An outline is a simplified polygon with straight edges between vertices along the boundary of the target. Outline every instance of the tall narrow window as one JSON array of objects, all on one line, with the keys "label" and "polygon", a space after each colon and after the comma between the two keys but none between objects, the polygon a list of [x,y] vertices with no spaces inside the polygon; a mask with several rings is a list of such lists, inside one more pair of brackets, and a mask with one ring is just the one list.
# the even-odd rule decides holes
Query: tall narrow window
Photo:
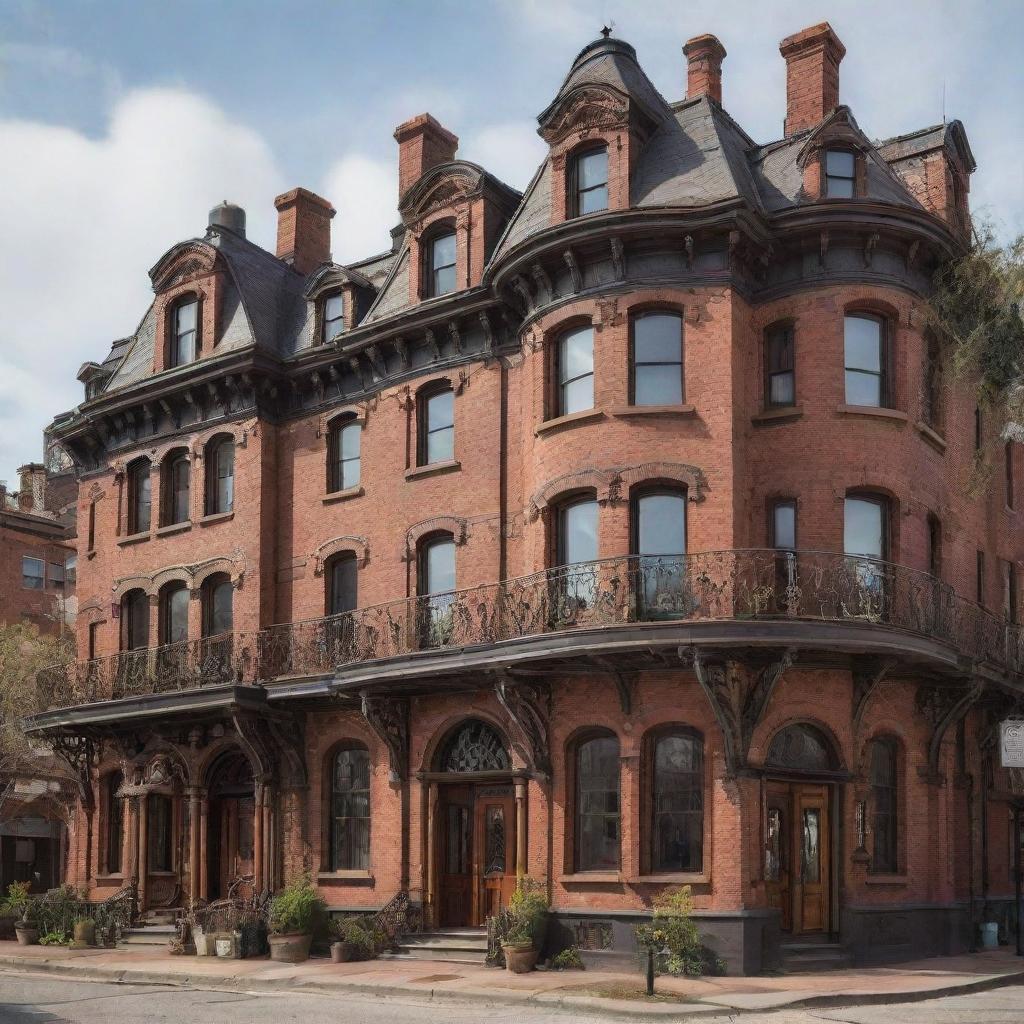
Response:
[{"label": "tall narrow window", "polygon": [[98,653],[100,622],[91,622],[88,628],[88,660],[92,661],[97,658]]},{"label": "tall narrow window", "polygon": [[771,504],[769,521],[770,537],[770,544],[774,548],[792,552],[796,550],[797,526],[797,502],[793,499],[775,499]]},{"label": "tall narrow window", "polygon": [[128,512],[128,523],[127,528],[130,535],[149,531],[151,523],[151,467],[148,459],[142,458],[137,460],[130,465],[127,472]]},{"label": "tall narrow window", "polygon": [[844,507],[844,554],[883,560],[887,558],[887,524],[886,505],[883,499],[866,496],[854,496],[846,496]]},{"label": "tall narrow window", "polygon": [[937,335],[932,331],[928,331],[925,336],[925,359],[922,404],[922,419],[928,425],[937,428],[940,424],[942,376],[941,361],[941,352]]},{"label": "tall narrow window", "polygon": [[206,514],[211,515],[231,512],[233,507],[235,460],[235,444],[231,437],[224,436],[215,439],[207,446],[205,467],[206,475]]},{"label": "tall narrow window", "polygon": [[326,344],[344,332],[344,301],[342,292],[337,292],[324,297],[322,308],[322,343]]},{"label": "tall narrow window", "polygon": [[632,340],[633,356],[632,379],[633,392],[632,403],[637,406],[682,405],[684,392],[683,347],[683,319],[678,313],[652,312],[638,315],[632,319]]},{"label": "tall narrow window", "polygon": [[698,735],[688,732],[661,735],[655,740],[653,753],[650,833],[651,837],[651,871],[656,872],[698,872],[702,870],[704,793],[703,774],[703,742]]},{"label": "tall narrow window", "polygon": [[985,554],[983,550],[978,549],[976,552],[976,602],[984,608],[985,602],[986,583],[985,576]]},{"label": "tall narrow window", "polygon": [[334,492],[351,489],[359,486],[361,473],[361,425],[353,420],[332,422],[328,436],[329,477],[328,486],[330,491]]},{"label": "tall narrow window", "polygon": [[233,584],[226,574],[217,573],[210,577],[204,582],[202,590],[202,629],[204,637],[214,637],[229,633],[233,630]]},{"label": "tall narrow window", "polygon": [[173,870],[173,840],[174,836],[173,817],[173,805],[170,797],[162,794],[150,793],[147,798],[148,828],[149,872],[169,872]]},{"label": "tall narrow window", "polygon": [[370,809],[370,773],[369,754],[365,748],[353,746],[340,749],[333,758],[331,794],[330,869],[334,871],[366,871],[369,867]]},{"label": "tall narrow window", "polygon": [[91,551],[95,550],[96,505],[95,500],[89,503],[88,520],[88,545],[87,550]]},{"label": "tall narrow window", "polygon": [[1015,506],[1014,457],[1014,445],[1013,441],[1006,441],[1004,448],[1005,498],[1007,507],[1012,510]]},{"label": "tall narrow window", "polygon": [[429,386],[420,393],[418,404],[418,416],[417,461],[420,466],[454,461],[454,394],[449,385],[444,381],[441,385]]},{"label": "tall narrow window", "polygon": [[65,589],[66,581],[65,565],[62,563],[49,563],[48,575],[50,584],[54,589],[62,591]]},{"label": "tall narrow window", "polygon": [[608,153],[606,145],[579,153],[573,161],[570,182],[570,216],[577,216],[607,210],[609,205],[608,182]]},{"label": "tall narrow window", "polygon": [[358,573],[356,557],[352,552],[343,552],[333,557],[327,564],[327,614],[338,615],[357,609],[357,585]]},{"label": "tall narrow window", "polygon": [[198,350],[198,301],[194,298],[179,303],[173,307],[171,317],[170,368],[188,364],[196,359]]},{"label": "tall narrow window", "polygon": [[22,589],[44,590],[45,586],[45,560],[28,556],[22,556]]},{"label": "tall narrow window", "polygon": [[580,742],[576,750],[576,773],[575,871],[617,871],[620,865],[621,850],[620,835],[620,785],[619,742],[615,736],[601,735]]},{"label": "tall narrow window", "polygon": [[559,508],[556,544],[556,557],[558,565],[564,568],[557,578],[563,598],[589,608],[596,596],[596,578],[594,565],[598,556],[598,505],[596,499],[587,497],[570,501]]},{"label": "tall narrow window", "polygon": [[927,518],[927,548],[928,572],[936,579],[941,579],[942,571],[942,533],[941,522],[936,515],[930,513]]},{"label": "tall narrow window", "polygon": [[684,606],[686,575],[686,491],[656,488],[639,491],[634,495],[632,513],[632,547],[638,563],[637,570],[639,577],[638,597],[644,617],[657,616],[671,617]]},{"label": "tall narrow window", "polygon": [[852,198],[855,194],[855,156],[853,152],[846,150],[827,150],[825,156],[826,184],[825,195],[830,198]]},{"label": "tall narrow window", "polygon": [[1004,561],[1003,566],[1004,616],[1007,622],[1015,625],[1018,621],[1018,602],[1017,573],[1013,561]]},{"label": "tall narrow window", "polygon": [[870,773],[872,816],[872,871],[876,873],[893,874],[898,871],[898,803],[897,796],[898,770],[896,741],[890,737],[878,737],[871,742],[870,753],[871,760]]},{"label": "tall narrow window", "polygon": [[983,446],[983,416],[980,406],[976,406],[974,413],[974,447],[976,451],[980,451]]},{"label": "tall narrow window", "polygon": [[456,234],[452,231],[434,237],[428,242],[427,297],[436,297],[453,292],[456,288]]},{"label": "tall narrow window", "polygon": [[149,597],[141,590],[131,590],[122,598],[121,609],[122,650],[129,651],[145,649],[149,647]]},{"label": "tall narrow window", "polygon": [[456,579],[456,561],[454,540],[450,534],[439,534],[423,542],[420,547],[418,593],[427,599],[421,603],[421,636],[425,646],[444,646],[450,638]]},{"label": "tall narrow window", "polygon": [[557,357],[557,416],[566,415],[594,408],[594,371],[593,328],[588,325],[563,334],[558,342]]},{"label": "tall narrow window", "polygon": [[170,525],[188,522],[190,518],[190,463],[187,453],[180,451],[169,456],[164,466],[162,484],[163,491],[162,500],[163,508],[162,525]]},{"label": "tall narrow window", "polygon": [[795,356],[794,329],[793,325],[781,325],[770,328],[765,335],[764,369],[765,373],[765,403],[767,408],[785,408],[795,404]]},{"label": "tall narrow window", "polygon": [[121,772],[115,771],[106,776],[105,797],[107,816],[106,841],[106,873],[111,874],[121,874],[124,834],[123,799],[119,794],[123,779]]},{"label": "tall narrow window", "polygon": [[186,640],[188,635],[188,622],[189,590],[185,582],[175,582],[165,585],[160,594],[160,645],[174,644]]},{"label": "tall narrow window", "polygon": [[881,318],[864,314],[846,315],[844,322],[845,338],[845,377],[846,403],[850,405],[880,407],[886,404],[888,397],[885,376],[884,322]]}]

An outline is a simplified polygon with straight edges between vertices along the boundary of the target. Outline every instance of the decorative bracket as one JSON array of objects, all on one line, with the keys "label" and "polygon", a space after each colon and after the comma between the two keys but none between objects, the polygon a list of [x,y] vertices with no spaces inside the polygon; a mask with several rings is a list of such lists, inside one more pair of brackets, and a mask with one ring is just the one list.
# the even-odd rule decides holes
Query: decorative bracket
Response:
[{"label": "decorative bracket", "polygon": [[796,653],[795,648],[789,647],[784,649],[778,659],[773,661],[759,671],[756,680],[749,690],[744,701],[741,722],[741,754],[743,763],[746,763],[754,730],[760,721],[778,681],[792,664]]},{"label": "decorative bracket", "polygon": [[363,716],[375,734],[387,747],[389,756],[390,777],[392,782],[406,781],[408,773],[408,726],[409,710],[408,701],[404,699],[383,697],[373,699],[364,692],[361,696],[361,709]]},{"label": "decorative bracket", "polygon": [[627,716],[632,715],[633,702],[638,680],[638,673],[634,672],[624,671],[609,659],[602,657],[593,657],[594,663],[611,676],[616,686],[622,712]]},{"label": "decorative bracket", "polygon": [[544,684],[522,682],[502,673],[495,682],[495,693],[512,726],[514,744],[528,765],[535,771],[549,779],[551,773],[551,764],[549,734],[549,721],[551,694],[549,687]]},{"label": "decorative bracket", "polygon": [[691,661],[697,679],[711,706],[723,735],[727,768],[730,772],[734,772],[743,766],[743,746],[741,714],[739,710],[739,697],[735,674],[726,661],[709,662],[697,647],[678,649],[682,660]]},{"label": "decorative bracket", "polygon": [[918,688],[916,699],[917,709],[932,727],[931,736],[929,740],[927,766],[923,774],[927,782],[938,784],[942,778],[939,768],[939,759],[943,740],[948,729],[962,718],[983,693],[982,683],[976,682],[967,689],[958,689],[925,685]]},{"label": "decorative bracket", "polygon": [[863,656],[855,659],[852,671],[852,711],[853,733],[855,738],[859,733],[865,710],[869,701],[875,690],[897,663],[897,659],[893,658]]},{"label": "decorative bracket", "polygon": [[625,279],[626,272],[625,251],[623,241],[618,237],[613,237],[610,239],[611,253],[611,257],[614,275],[616,281],[621,281]]},{"label": "decorative bracket", "polygon": [[577,293],[583,289],[583,278],[580,266],[575,253],[571,248],[564,250],[563,259],[569,271],[573,292]]}]

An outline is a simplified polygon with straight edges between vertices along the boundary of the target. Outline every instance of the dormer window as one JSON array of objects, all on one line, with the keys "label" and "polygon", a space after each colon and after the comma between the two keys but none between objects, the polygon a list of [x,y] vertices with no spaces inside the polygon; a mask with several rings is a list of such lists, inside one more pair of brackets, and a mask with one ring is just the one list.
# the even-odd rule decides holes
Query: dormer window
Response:
[{"label": "dormer window", "polygon": [[436,297],[453,292],[456,288],[456,236],[454,232],[447,232],[436,236],[429,242],[428,251],[429,258],[426,277],[427,297]]},{"label": "dormer window", "polygon": [[570,180],[571,200],[570,208],[572,216],[579,216],[609,209],[608,174],[608,153],[606,145],[581,152],[574,158]]},{"label": "dormer window", "polygon": [[848,150],[831,149],[826,151],[825,156],[826,186],[824,195],[828,198],[853,198],[855,194],[855,179],[856,161],[854,153]]},{"label": "dormer window", "polygon": [[322,343],[326,344],[334,339],[344,331],[344,299],[341,291],[325,296],[323,303]]},{"label": "dormer window", "polygon": [[170,341],[170,367],[186,365],[196,359],[198,350],[198,299],[190,298],[177,304],[172,311],[172,335]]}]

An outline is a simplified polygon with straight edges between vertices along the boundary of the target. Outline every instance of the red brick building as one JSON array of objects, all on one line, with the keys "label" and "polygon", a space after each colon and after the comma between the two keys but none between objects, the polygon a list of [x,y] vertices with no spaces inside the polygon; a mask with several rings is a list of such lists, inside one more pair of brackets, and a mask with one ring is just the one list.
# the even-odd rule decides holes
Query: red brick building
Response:
[{"label": "red brick building", "polygon": [[772,967],[793,940],[839,944],[859,962],[965,949],[980,918],[1009,914],[1012,786],[994,755],[994,727],[1020,700],[1024,651],[1017,621],[1022,457],[967,385],[953,380],[924,314],[931,275],[966,243],[972,153],[959,121],[874,143],[839,99],[840,40],[821,24],[782,42],[788,77],[784,138],[757,144],[722,107],[722,43],[706,35],[686,43],[685,99],[669,102],[655,90],[627,42],[603,37],[581,51],[538,125],[550,151],[523,195],[457,155],[457,138],[425,113],[397,128],[401,221],[386,252],[343,267],[330,260],[330,202],[299,188],[280,197],[276,254],[249,243],[238,207],[216,207],[205,235],[177,244],[152,266],[154,299],[138,330],[81,371],[86,400],[51,428],[79,465],[79,666],[73,694],[35,725],[78,749],[94,795],[73,835],[77,879],[102,895],[136,878],[145,908],[219,896],[240,875],[265,890],[306,869],[336,911],[381,907],[404,892],[432,926],[480,925],[524,873],[546,880],[556,918],[552,941],[575,942],[596,958],[632,948],[632,929],[667,885],[691,884],[702,931],[735,972]]}]

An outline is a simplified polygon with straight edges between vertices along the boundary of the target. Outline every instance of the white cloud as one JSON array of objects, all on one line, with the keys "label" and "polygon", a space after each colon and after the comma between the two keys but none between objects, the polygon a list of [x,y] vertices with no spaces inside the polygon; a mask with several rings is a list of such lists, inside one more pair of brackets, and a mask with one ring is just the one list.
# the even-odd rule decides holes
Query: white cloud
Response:
[{"label": "white cloud", "polygon": [[469,140],[459,153],[467,159],[479,164],[508,184],[521,191],[525,189],[545,156],[546,146],[537,133],[537,125],[535,119],[509,122],[485,128]]},{"label": "white cloud", "polygon": [[177,240],[203,234],[208,209],[225,197],[248,208],[250,237],[264,244],[275,237],[272,197],[285,187],[272,155],[259,134],[230,120],[220,109],[200,97],[172,88],[129,93],[114,107],[107,132],[97,140],[64,128],[16,120],[0,121],[0,222],[5,228],[0,254],[0,477],[15,485],[17,464],[41,457],[41,431],[54,414],[81,401],[81,386],[74,377],[82,361],[103,359],[112,339],[132,333],[152,298],[146,270]]},{"label": "white cloud", "polygon": [[332,223],[332,253],[335,260],[342,263],[351,262],[385,251],[390,245],[390,230],[398,221],[398,167],[397,144],[393,160],[382,160],[358,153],[345,156],[332,166],[325,177],[321,194],[335,206],[337,214]]}]

